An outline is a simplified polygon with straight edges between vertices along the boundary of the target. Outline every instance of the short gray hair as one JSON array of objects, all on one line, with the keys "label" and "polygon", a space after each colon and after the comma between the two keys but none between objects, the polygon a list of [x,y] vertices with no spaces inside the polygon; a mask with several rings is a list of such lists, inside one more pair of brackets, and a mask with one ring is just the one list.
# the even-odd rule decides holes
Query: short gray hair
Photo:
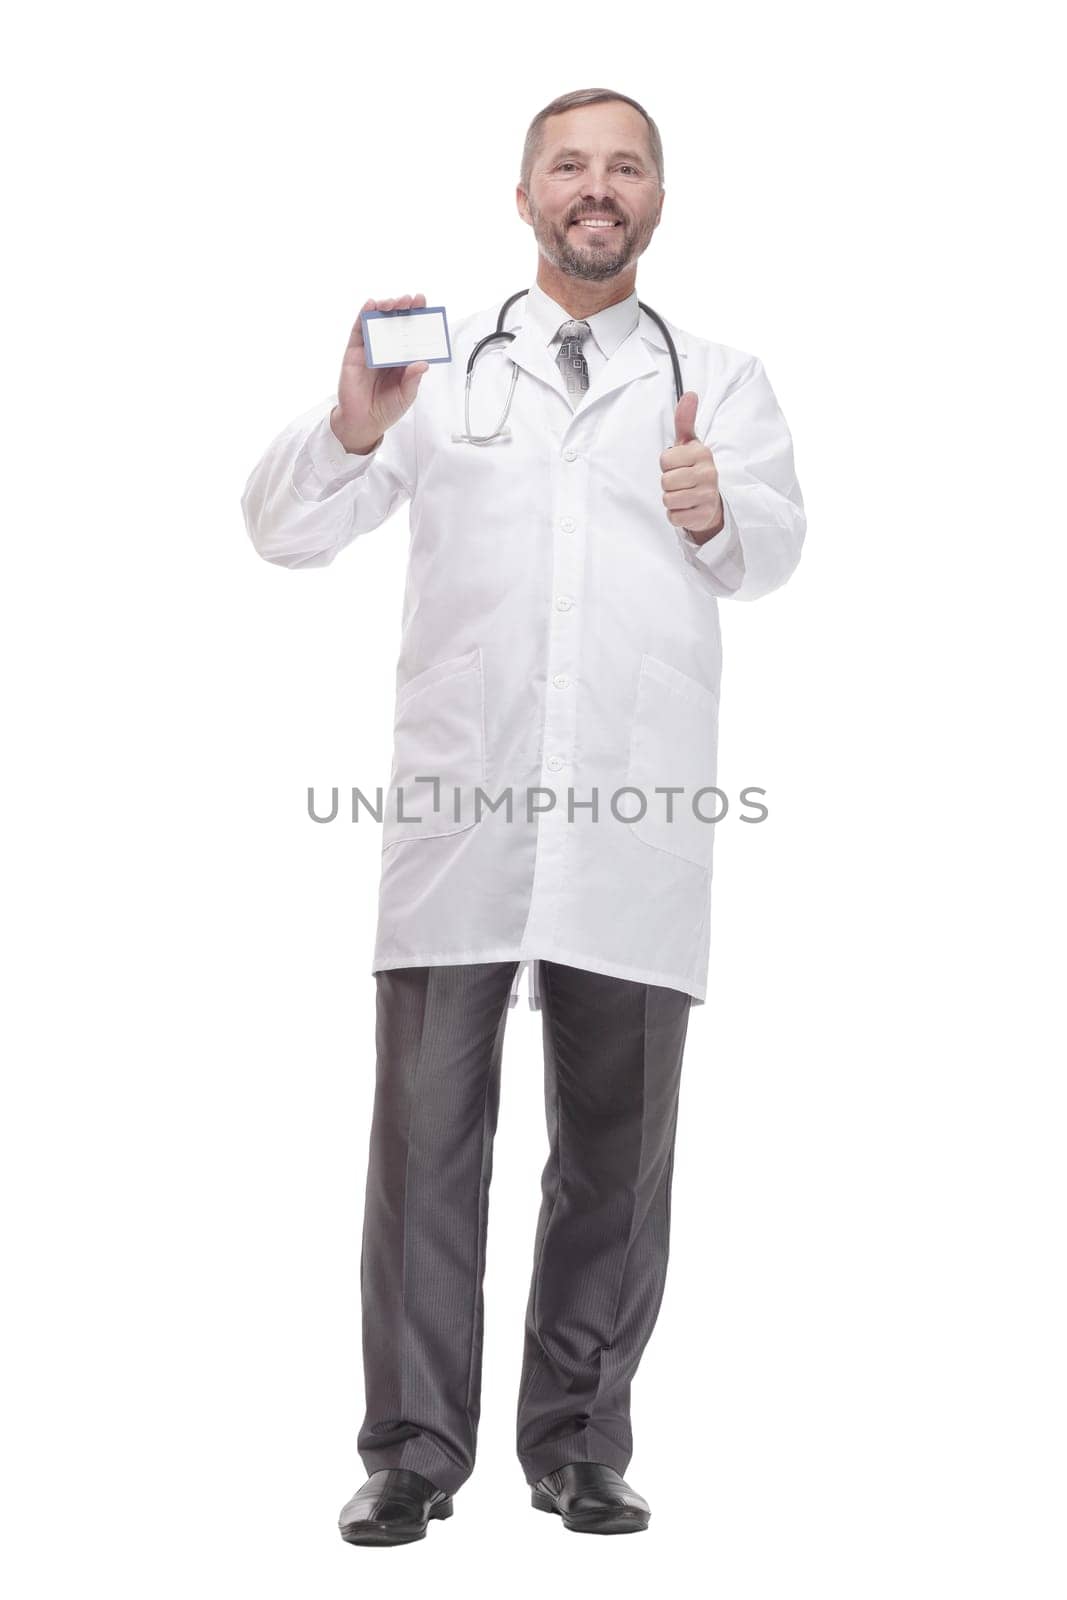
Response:
[{"label": "short gray hair", "polygon": [[576,107],[611,101],[621,101],[634,107],[644,118],[648,127],[651,152],[658,176],[660,187],[664,187],[664,167],[662,143],[658,128],[650,115],[637,101],[626,95],[603,88],[591,88],[571,92],[558,97],[536,114],[526,134],[521,164],[520,183],[524,191],[529,194],[533,166],[541,151],[544,141],[544,124],[551,117]]}]

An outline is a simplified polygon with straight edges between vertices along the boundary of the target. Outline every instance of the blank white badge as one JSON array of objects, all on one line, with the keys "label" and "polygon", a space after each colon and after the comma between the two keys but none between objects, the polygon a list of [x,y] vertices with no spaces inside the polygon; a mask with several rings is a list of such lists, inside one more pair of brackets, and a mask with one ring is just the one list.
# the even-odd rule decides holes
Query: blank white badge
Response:
[{"label": "blank white badge", "polygon": [[366,365],[373,368],[405,365],[415,362],[449,362],[451,355],[445,308],[440,306],[385,312],[361,312]]}]

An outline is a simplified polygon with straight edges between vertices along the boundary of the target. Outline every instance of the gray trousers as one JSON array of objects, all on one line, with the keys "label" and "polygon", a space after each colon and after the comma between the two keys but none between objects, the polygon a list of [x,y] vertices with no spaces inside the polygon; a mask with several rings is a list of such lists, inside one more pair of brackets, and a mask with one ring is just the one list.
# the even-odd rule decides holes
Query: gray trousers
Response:
[{"label": "gray trousers", "polygon": [[[542,1021],[549,1148],[534,1246],[517,1417],[517,1455],[529,1484],[569,1461],[603,1462],[623,1473],[631,1457],[630,1385],[660,1309],[668,1259],[670,1200],[681,1066],[691,1001],[683,992],[542,961]],[[398,1466],[421,1472],[447,1493],[457,1490],[473,1470],[479,1419],[484,1317],[483,1292],[489,1194],[508,998],[516,961],[386,970],[377,974],[376,1075],[360,1265],[366,1410],[357,1445],[366,1471]]]}]

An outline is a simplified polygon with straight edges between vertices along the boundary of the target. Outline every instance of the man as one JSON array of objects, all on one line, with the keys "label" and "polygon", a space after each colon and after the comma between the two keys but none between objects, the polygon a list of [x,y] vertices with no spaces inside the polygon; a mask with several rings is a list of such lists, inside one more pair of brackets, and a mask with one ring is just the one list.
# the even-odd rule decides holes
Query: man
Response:
[{"label": "man", "polygon": [[[361,1256],[366,1413],[357,1445],[369,1478],[341,1511],[341,1535],[353,1544],[398,1544],[422,1537],[472,1471],[479,1417],[487,1211],[504,1029],[524,969],[542,1015],[549,1142],[526,1322],[516,1448],[534,1503],[579,1532],[629,1532],[646,1528],[650,1506],[622,1477],[631,1457],[630,1387],[664,1294],[680,1072],[690,1006],[706,998],[720,651],[717,598],[753,599],[784,583],[797,563],[806,526],[788,430],[758,359],[671,328],[686,389],[678,400],[667,341],[636,295],[636,265],[660,221],[665,190],[659,130],[637,102],[609,90],[566,94],[538,113],[528,132],[516,202],[540,249],[535,282],[477,361],[468,427],[462,423],[468,356],[497,325],[496,305],[452,329],[452,363],[368,369],[357,318],[334,396],[287,427],[251,474],[241,504],[257,552],[284,567],[322,566],[410,499],[411,531],[375,953],[377,1070]],[[363,309],[389,311],[427,304],[422,294],[366,302]],[[516,377],[505,437],[477,446],[502,413]]]}]

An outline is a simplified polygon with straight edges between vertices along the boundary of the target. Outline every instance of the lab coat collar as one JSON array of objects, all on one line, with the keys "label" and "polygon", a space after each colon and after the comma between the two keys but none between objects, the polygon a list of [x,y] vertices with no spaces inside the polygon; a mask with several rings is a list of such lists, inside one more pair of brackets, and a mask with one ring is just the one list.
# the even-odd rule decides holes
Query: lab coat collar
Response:
[{"label": "lab coat collar", "polygon": [[[648,344],[666,353],[667,345],[656,323],[641,310],[636,291],[627,300],[588,319],[599,340],[603,329],[603,349],[615,337],[618,341],[605,364],[592,379],[590,388],[582,397],[576,411],[580,411],[634,379],[661,371],[661,364],[649,353]],[[513,328],[520,317],[522,325],[505,349],[509,359],[562,395],[561,381],[550,344],[567,314],[535,282],[528,293],[515,303],[505,320],[505,328]],[[681,361],[687,353],[683,336],[668,323]]]}]

